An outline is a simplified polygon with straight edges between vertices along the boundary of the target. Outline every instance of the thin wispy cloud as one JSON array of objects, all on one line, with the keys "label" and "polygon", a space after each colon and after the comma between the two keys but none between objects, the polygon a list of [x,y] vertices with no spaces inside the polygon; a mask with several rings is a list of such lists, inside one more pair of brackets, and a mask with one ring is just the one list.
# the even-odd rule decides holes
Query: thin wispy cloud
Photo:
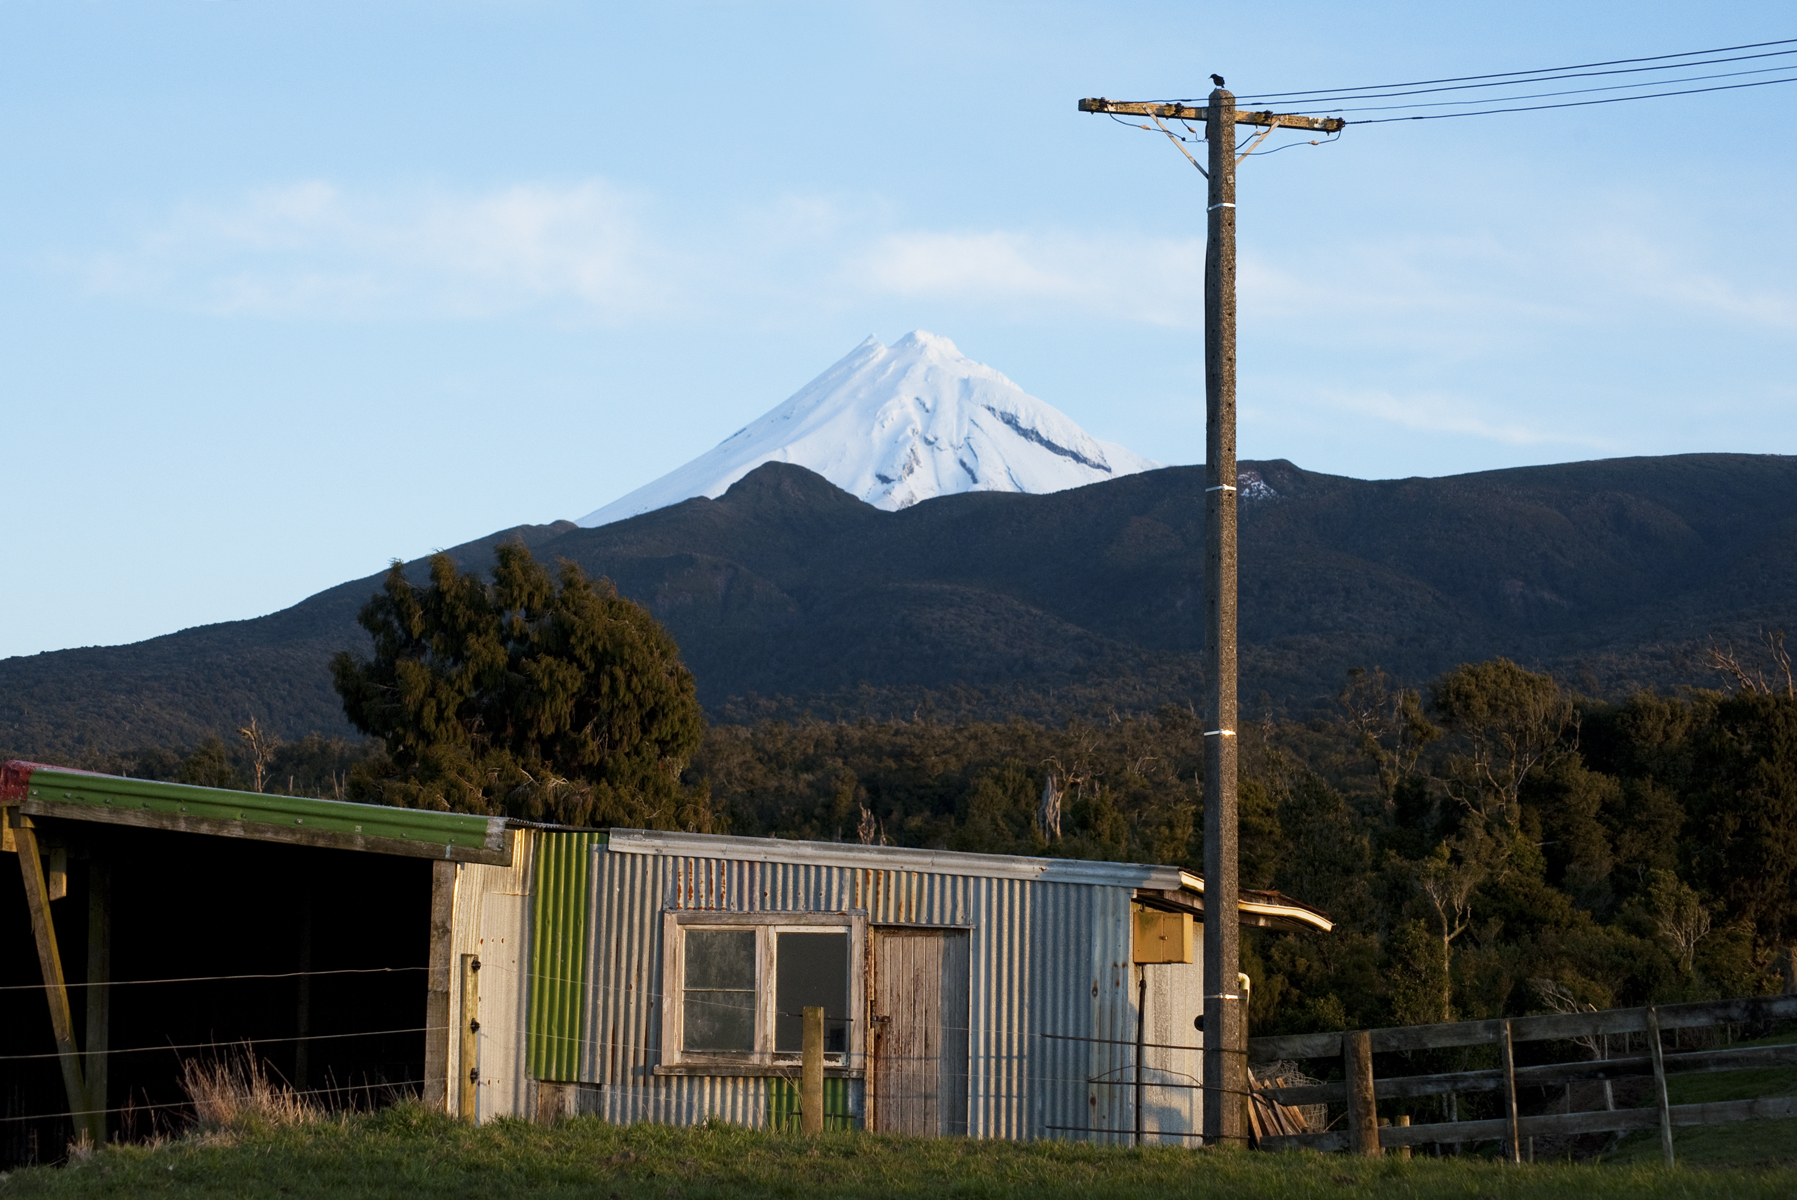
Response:
[{"label": "thin wispy cloud", "polygon": [[642,226],[643,201],[597,180],[570,186],[518,185],[472,195],[440,191],[360,192],[311,181],[253,192],[232,204],[182,206],[129,250],[79,259],[76,265],[94,289],[228,315],[362,320],[398,317],[480,318],[541,304],[569,306],[611,322],[665,313],[674,301],[672,257]]}]

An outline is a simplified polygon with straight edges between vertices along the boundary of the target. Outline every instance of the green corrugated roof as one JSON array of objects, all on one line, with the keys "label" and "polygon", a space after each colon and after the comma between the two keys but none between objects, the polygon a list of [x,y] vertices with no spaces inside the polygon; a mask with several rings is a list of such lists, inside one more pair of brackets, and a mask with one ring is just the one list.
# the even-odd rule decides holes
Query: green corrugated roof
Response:
[{"label": "green corrugated roof", "polygon": [[241,822],[253,837],[255,825],[441,847],[453,858],[456,851],[493,851],[502,849],[503,819],[482,816],[212,788],[103,775],[16,763],[8,765],[10,789],[18,800],[72,809],[57,815],[79,816],[78,808],[92,809],[100,820],[102,813],[145,813],[207,821]]}]

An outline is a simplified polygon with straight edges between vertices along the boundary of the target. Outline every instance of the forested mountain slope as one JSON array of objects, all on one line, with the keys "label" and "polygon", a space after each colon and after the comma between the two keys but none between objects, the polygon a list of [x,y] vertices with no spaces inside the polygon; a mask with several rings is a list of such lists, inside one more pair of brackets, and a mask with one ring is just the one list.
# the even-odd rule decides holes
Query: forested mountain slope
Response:
[{"label": "forested mountain slope", "polygon": [[[648,606],[678,639],[714,717],[772,712],[909,712],[923,705],[942,715],[1039,715],[1184,702],[1197,693],[1203,468],[1169,468],[1046,496],[976,493],[938,498],[889,514],[853,498],[804,468],[768,463],[715,500],[698,499],[595,529],[560,523],[505,531],[450,551],[464,565],[486,564],[500,539],[522,536],[541,559],[569,558]],[[1534,467],[1434,479],[1364,481],[1309,473],[1283,461],[1244,463],[1241,547],[1242,694],[1249,713],[1268,705],[1298,711],[1335,693],[1347,667],[1381,665],[1401,681],[1420,682],[1459,662],[1506,655],[1596,694],[1714,682],[1705,648],[1790,626],[1797,611],[1797,458],[1690,454]],[[373,574],[259,619],[202,627],[128,646],[71,650],[0,661],[0,752],[51,757],[146,744],[183,745],[254,717],[283,737],[346,731],[325,668],[332,651],[365,644],[354,614],[379,581]]]}]

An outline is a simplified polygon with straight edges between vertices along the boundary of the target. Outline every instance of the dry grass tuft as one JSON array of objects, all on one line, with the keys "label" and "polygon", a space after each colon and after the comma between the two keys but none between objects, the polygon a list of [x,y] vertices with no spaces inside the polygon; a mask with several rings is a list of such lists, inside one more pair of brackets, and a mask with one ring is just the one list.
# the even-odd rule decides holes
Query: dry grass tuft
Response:
[{"label": "dry grass tuft", "polygon": [[258,1125],[278,1127],[311,1123],[322,1117],[322,1110],[282,1081],[271,1079],[264,1064],[246,1045],[236,1055],[210,1059],[191,1058],[183,1063],[181,1085],[194,1109],[196,1123],[202,1131],[218,1131]]}]

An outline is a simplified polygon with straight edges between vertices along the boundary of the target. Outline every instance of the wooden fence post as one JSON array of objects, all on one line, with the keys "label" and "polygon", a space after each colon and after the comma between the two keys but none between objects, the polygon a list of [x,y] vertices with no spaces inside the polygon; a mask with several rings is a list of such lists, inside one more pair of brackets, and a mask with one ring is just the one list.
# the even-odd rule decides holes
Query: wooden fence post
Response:
[{"label": "wooden fence post", "polygon": [[1657,1010],[1655,1006],[1649,1005],[1646,1010],[1646,1020],[1654,1077],[1656,1097],[1658,1107],[1663,1164],[1669,1168],[1675,1163],[1669,1103]]},{"label": "wooden fence post", "polygon": [[1505,1019],[1500,1028],[1500,1053],[1504,1082],[1505,1115],[1509,1156],[1512,1163],[1522,1162],[1518,1122],[1514,1056],[1511,1023]]},{"label": "wooden fence post", "polygon": [[802,1009],[802,1045],[800,1102],[801,1132],[807,1135],[821,1133],[824,1128],[824,1007],[807,1006]]},{"label": "wooden fence post", "polygon": [[479,1000],[478,972],[481,966],[477,955],[463,954],[461,958],[461,990],[460,1058],[458,1074],[458,1116],[465,1121],[477,1123],[479,1074],[478,1066]]},{"label": "wooden fence post", "polygon": [[1350,1153],[1376,1157],[1382,1153],[1379,1139],[1369,1031],[1344,1032],[1342,1039],[1344,1065],[1347,1087],[1348,1128]]}]

